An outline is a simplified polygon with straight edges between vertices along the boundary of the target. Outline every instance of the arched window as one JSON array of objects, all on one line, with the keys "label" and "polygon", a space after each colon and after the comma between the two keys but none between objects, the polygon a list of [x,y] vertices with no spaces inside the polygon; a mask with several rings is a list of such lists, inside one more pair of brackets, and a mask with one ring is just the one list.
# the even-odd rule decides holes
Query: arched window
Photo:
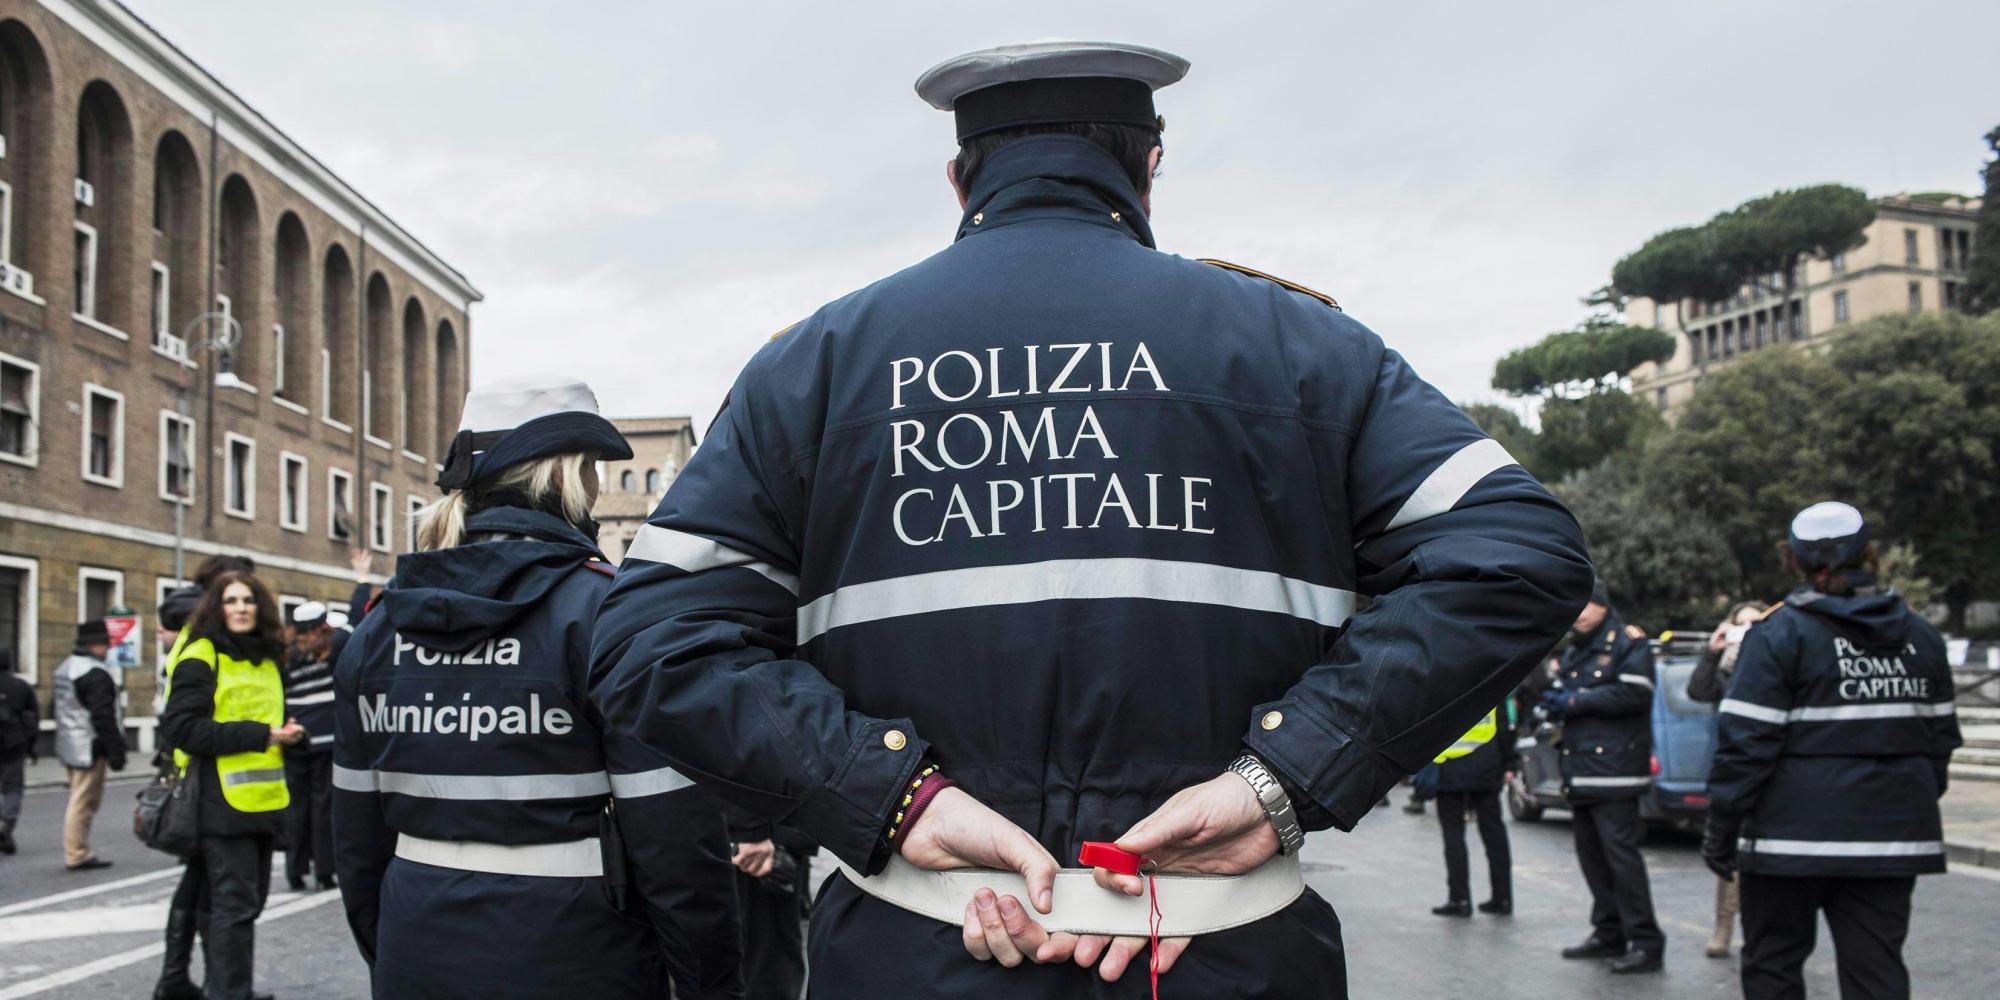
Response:
[{"label": "arched window", "polygon": [[646,490],[647,494],[657,494],[661,488],[661,474],[659,469],[648,469],[645,476]]},{"label": "arched window", "polygon": [[628,469],[621,472],[620,477],[620,491],[628,493],[633,492],[635,487],[635,477],[633,471]]},{"label": "arched window", "polygon": [[402,383],[400,401],[399,438],[403,448],[414,451],[434,439],[430,421],[432,417],[430,397],[432,379],[425,355],[430,339],[427,335],[427,324],[421,304],[413,295],[406,302],[403,313],[402,337],[403,345]]},{"label": "arched window", "polygon": [[154,158],[151,249],[148,283],[149,296],[144,320],[151,344],[170,354],[185,356],[188,351],[180,336],[188,320],[201,311],[200,300],[205,288],[203,249],[204,211],[200,169],[191,144],[180,132],[168,130],[156,144]]},{"label": "arched window", "polygon": [[279,220],[276,235],[276,270],[274,284],[273,322],[269,331],[271,346],[271,389],[273,397],[308,406],[315,396],[311,351],[312,337],[307,319],[310,315],[310,249],[304,226],[297,215],[287,211]]},{"label": "arched window", "polygon": [[354,316],[355,286],[354,271],[346,251],[338,244],[327,250],[322,271],[320,325],[322,410],[326,417],[351,428],[357,425],[357,408],[361,399]]},{"label": "arched window", "polygon": [[19,295],[36,295],[36,276],[48,273],[45,245],[52,213],[44,193],[48,177],[47,151],[49,144],[46,132],[51,98],[50,71],[44,51],[31,30],[18,20],[0,21],[0,144],[0,204],[6,224],[0,235],[0,286]]},{"label": "arched window", "polygon": [[396,376],[397,356],[393,312],[387,280],[379,271],[368,278],[365,307],[365,370],[363,433],[385,442],[398,413],[395,397],[398,387]]},{"label": "arched window", "polygon": [[434,374],[436,414],[435,424],[437,445],[432,457],[440,462],[448,451],[450,440],[455,434],[460,417],[460,411],[466,392],[455,330],[450,321],[446,319],[439,322],[435,339]]},{"label": "arched window", "polygon": [[77,167],[73,192],[74,205],[72,295],[72,313],[121,329],[133,324],[130,275],[132,255],[131,234],[135,231],[130,180],[132,131],[124,103],[109,83],[96,79],[82,91],[76,122]]},{"label": "arched window", "polygon": [[[227,178],[221,191],[216,258],[216,300],[210,308],[235,320],[243,337],[227,358],[228,368],[253,384],[264,371],[266,322],[262,302],[263,255],[261,251],[257,204],[248,182],[239,174]],[[210,336],[220,333],[225,321],[218,319],[204,326]]]}]

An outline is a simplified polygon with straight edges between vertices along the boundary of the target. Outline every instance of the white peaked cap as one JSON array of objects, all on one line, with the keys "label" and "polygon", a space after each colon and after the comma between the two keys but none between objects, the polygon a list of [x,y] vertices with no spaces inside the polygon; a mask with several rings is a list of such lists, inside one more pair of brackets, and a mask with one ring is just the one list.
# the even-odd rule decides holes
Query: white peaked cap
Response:
[{"label": "white peaked cap", "polygon": [[1863,516],[1855,507],[1840,501],[1824,501],[1806,508],[1795,517],[1791,526],[1791,534],[1804,542],[1848,537],[1860,532],[1864,525]]},{"label": "white peaked cap", "polygon": [[459,430],[477,433],[507,430],[537,418],[558,413],[578,412],[596,415],[600,413],[596,395],[583,380],[571,376],[551,375],[530,375],[493,381],[474,388],[466,398]]}]

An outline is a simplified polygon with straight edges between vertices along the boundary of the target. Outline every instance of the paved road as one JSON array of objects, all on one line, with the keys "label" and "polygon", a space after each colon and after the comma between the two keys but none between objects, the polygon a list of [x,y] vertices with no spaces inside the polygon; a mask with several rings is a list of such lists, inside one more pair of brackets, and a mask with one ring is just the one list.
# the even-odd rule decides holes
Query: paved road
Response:
[{"label": "paved road", "polygon": [[[1416,996],[1474,996],[1486,1000],[1700,998],[1737,996],[1736,962],[1706,959],[1701,951],[1712,909],[1712,882],[1687,838],[1659,837],[1646,847],[1660,914],[1669,936],[1668,968],[1662,976],[1612,977],[1594,963],[1564,962],[1556,952],[1587,933],[1587,900],[1571,854],[1567,820],[1514,826],[1518,912],[1512,918],[1441,919],[1427,912],[1444,894],[1435,819],[1379,810],[1355,834],[1314,835],[1306,851],[1310,880],[1337,908],[1345,924],[1352,995],[1360,1000]],[[117,867],[75,876],[61,870],[59,840],[63,792],[30,793],[21,854],[0,862],[0,998],[145,998],[157,970],[158,933],[178,869],[135,843],[126,828],[133,785],[111,787],[96,845]],[[1908,955],[1920,997],[1981,998],[1994,996],[1991,951],[2000,923],[2000,880],[1986,870],[1965,870],[1921,880]],[[353,951],[334,893],[293,896],[279,889],[258,932],[258,985],[286,1000],[342,1000],[367,996],[365,968]],[[1829,950],[1808,966],[1813,996],[1836,996]],[[1475,885],[1485,876],[1475,834],[1473,848]],[[1171,974],[1162,983],[1164,995],[1173,996]]]}]

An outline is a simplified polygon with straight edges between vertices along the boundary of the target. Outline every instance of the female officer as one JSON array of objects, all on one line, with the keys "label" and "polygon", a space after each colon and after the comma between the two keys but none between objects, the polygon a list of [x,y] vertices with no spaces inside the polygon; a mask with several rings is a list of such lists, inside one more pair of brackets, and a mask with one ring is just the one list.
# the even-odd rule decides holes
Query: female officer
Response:
[{"label": "female officer", "polygon": [[[585,695],[591,626],[612,572],[595,545],[596,459],[629,460],[633,453],[580,380],[542,377],[496,382],[470,394],[439,485],[444,495],[420,513],[417,552],[400,558],[392,581],[351,638],[336,667],[335,862],[351,928],[371,966],[376,997],[660,997],[671,975],[681,996],[737,996],[738,954],[732,882],[721,813],[662,760],[605,732]],[[667,834],[620,848],[614,815]]]},{"label": "female officer", "polygon": [[299,745],[308,735],[295,720],[285,720],[283,680],[276,661],[283,653],[277,609],[270,592],[249,573],[225,572],[214,579],[187,624],[187,638],[169,672],[169,690],[159,727],[182,773],[197,786],[199,847],[189,858],[176,899],[186,910],[169,914],[169,956],[178,942],[192,939],[185,922],[200,919],[206,965],[205,993],[198,993],[187,977],[186,955],[167,963],[155,997],[205,996],[219,1000],[249,1000],[252,996],[254,928],[268,895],[272,846],[289,799],[281,747]]}]

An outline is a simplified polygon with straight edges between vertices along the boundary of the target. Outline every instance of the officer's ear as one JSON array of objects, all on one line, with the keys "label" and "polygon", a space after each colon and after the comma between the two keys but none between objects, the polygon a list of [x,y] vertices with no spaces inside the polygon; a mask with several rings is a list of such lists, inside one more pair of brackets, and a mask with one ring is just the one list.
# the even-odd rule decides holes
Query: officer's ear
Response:
[{"label": "officer's ear", "polygon": [[1154,179],[1157,175],[1160,163],[1163,156],[1163,150],[1161,146],[1155,145],[1150,149],[1147,157],[1146,174],[1147,183],[1144,190],[1140,192],[1141,206],[1150,218],[1151,212],[1150,198]]},{"label": "officer's ear", "polygon": [[955,193],[961,210],[965,209],[968,205],[969,200],[966,190],[959,180],[957,174],[958,164],[956,158],[946,161],[946,172],[948,181]]}]

